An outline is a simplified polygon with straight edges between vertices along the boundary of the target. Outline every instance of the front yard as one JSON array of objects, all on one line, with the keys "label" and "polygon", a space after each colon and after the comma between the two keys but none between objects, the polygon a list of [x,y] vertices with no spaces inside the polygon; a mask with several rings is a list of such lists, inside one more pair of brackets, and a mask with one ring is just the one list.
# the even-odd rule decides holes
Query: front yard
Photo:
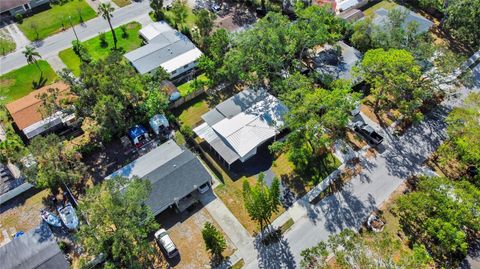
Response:
[{"label": "front yard", "polygon": [[27,65],[0,76],[0,104],[5,104],[18,99],[30,93],[36,88],[50,84],[57,79],[57,75],[46,61],[41,60],[37,61],[38,65],[34,64]]},{"label": "front yard", "polygon": [[40,40],[70,27],[70,20],[73,25],[82,23],[97,16],[96,12],[87,4],[85,0],[73,0],[62,5],[54,5],[49,9],[38,13],[30,17],[23,19],[23,22],[17,25],[29,40]]},{"label": "front yard", "polygon": [[[179,250],[180,256],[180,261],[173,267],[184,268],[211,268],[211,258],[210,254],[207,250],[201,232],[206,222],[209,222],[215,225],[219,231],[224,232],[206,209],[200,205],[196,205],[192,212],[185,211],[181,213],[177,213],[170,209],[160,214],[157,218],[163,228],[167,229],[168,233]],[[223,252],[223,256],[227,257],[233,254],[235,250],[233,244],[228,237],[224,233],[224,237],[227,242],[227,249]]]},{"label": "front yard", "polygon": [[[138,33],[142,26],[137,22],[131,22],[127,24],[126,23],[127,33],[124,37],[122,29],[118,27],[114,29],[117,37],[117,48],[127,52],[131,51],[141,46],[142,40]],[[82,43],[85,47],[92,58],[92,60],[98,60],[106,57],[113,48],[114,47],[112,31],[105,32],[106,42],[106,46],[100,42],[100,37],[98,36],[83,42]],[[80,70],[81,60],[75,53],[71,47],[67,49],[59,52],[59,56],[67,66],[76,76],[80,76]]]}]

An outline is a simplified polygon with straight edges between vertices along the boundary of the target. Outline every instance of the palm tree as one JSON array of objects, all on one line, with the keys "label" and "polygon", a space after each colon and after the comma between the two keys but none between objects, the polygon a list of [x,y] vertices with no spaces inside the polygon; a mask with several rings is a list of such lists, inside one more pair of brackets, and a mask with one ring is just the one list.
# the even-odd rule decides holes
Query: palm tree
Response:
[{"label": "palm tree", "polygon": [[98,8],[99,12],[102,16],[102,17],[108,21],[113,37],[114,43],[114,47],[116,50],[117,46],[117,40],[116,35],[112,26],[111,22],[111,18],[113,17],[112,13],[114,10],[110,3],[101,3]]},{"label": "palm tree", "polygon": [[40,67],[37,62],[38,58],[41,58],[41,55],[36,51],[34,47],[30,46],[26,46],[24,51],[22,52],[24,55],[26,59],[28,64],[32,64],[34,63],[40,71],[42,74],[42,71]]}]

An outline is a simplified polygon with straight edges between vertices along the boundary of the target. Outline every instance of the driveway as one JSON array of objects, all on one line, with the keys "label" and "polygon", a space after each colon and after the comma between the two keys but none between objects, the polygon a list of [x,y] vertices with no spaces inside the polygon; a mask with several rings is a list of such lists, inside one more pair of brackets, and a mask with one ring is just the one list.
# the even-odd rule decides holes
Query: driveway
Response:
[{"label": "driveway", "polygon": [[328,239],[329,234],[335,234],[346,228],[358,229],[370,213],[377,207],[410,175],[421,171],[423,162],[442,142],[445,138],[445,125],[444,120],[451,108],[461,104],[466,95],[470,92],[480,92],[480,64],[474,68],[477,83],[471,88],[461,87],[456,97],[445,102],[437,109],[428,115],[424,121],[408,129],[404,135],[397,137],[389,130],[385,128],[385,149],[373,159],[366,159],[362,160],[365,165],[361,174],[353,178],[349,184],[345,186],[343,190],[322,200],[318,204],[312,205],[305,201],[300,200],[291,208],[287,211],[295,222],[292,228],[285,234],[280,242],[266,247],[261,244],[255,244],[257,256],[246,260],[246,268],[298,268],[301,260],[300,254],[303,249],[311,247],[323,240]]}]

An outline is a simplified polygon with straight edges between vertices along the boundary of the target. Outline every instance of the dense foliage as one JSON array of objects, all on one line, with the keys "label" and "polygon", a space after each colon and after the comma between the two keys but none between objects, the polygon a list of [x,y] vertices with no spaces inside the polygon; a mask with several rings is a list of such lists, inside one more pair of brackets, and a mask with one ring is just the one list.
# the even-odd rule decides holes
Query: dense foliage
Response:
[{"label": "dense foliage", "polygon": [[57,136],[53,134],[45,136],[38,136],[32,139],[28,149],[33,156],[35,163],[30,166],[25,168],[25,172],[28,180],[39,188],[49,188],[55,193],[59,187],[62,187],[62,184],[68,184],[78,183],[84,176],[85,168],[81,160],[81,155],[73,151],[67,151],[62,140]]},{"label": "dense foliage", "polygon": [[[395,258],[394,254],[399,252],[401,248],[401,241],[393,239],[384,233],[382,237],[376,237],[373,241],[367,240],[353,231],[346,229],[336,235],[330,235],[326,242],[321,242],[315,246],[304,250],[300,253],[302,257],[301,268],[314,269],[339,268],[343,269],[358,268],[380,268],[384,269],[391,268],[400,268],[404,269],[413,268],[430,268],[431,259],[424,247],[415,244],[411,253],[402,253],[400,259]],[[328,263],[327,258],[331,252],[335,255]]]},{"label": "dense foliage", "polygon": [[274,178],[269,187],[264,180],[264,174],[261,172],[255,185],[251,186],[249,182],[245,179],[243,183],[243,193],[244,203],[248,213],[251,219],[258,222],[261,230],[268,224],[270,223],[270,219],[274,213],[278,212],[278,208],[280,205],[280,183],[278,179]]},{"label": "dense foliage", "polygon": [[148,238],[149,234],[159,228],[149,207],[143,203],[150,190],[150,181],[136,178],[130,180],[125,178],[115,177],[104,182],[88,190],[86,195],[80,203],[80,211],[88,221],[89,225],[82,225],[78,233],[78,238],[89,255],[98,255],[102,252],[106,258],[105,268],[145,268],[149,261],[149,256],[155,251]]},{"label": "dense foliage", "polygon": [[154,114],[162,112],[167,107],[168,99],[163,92],[160,92],[160,82],[169,76],[161,68],[157,73],[152,76],[148,75],[143,76],[137,73],[131,65],[125,63],[122,59],[122,55],[117,52],[113,52],[106,59],[97,61],[89,64],[83,64],[80,80],[74,80],[65,75],[64,77],[71,85],[71,91],[75,93],[78,97],[75,103],[75,108],[79,118],[90,117],[95,120],[99,127],[99,134],[102,139],[107,140],[122,134],[135,123],[146,121],[148,117]]},{"label": "dense foliage", "polygon": [[473,236],[480,231],[480,190],[467,181],[452,181],[445,178],[435,177],[433,178],[421,178],[413,192],[401,197],[398,202],[399,208],[400,222],[403,228],[412,241],[421,244],[425,245],[429,252],[435,260],[444,266],[449,267],[455,267],[457,262],[461,261],[465,256],[467,252],[469,235]]},{"label": "dense foliage", "polygon": [[222,253],[226,248],[226,241],[223,235],[212,223],[208,222],[206,222],[202,230],[202,236],[204,240],[206,247],[207,250],[211,252],[214,257],[222,258]]}]

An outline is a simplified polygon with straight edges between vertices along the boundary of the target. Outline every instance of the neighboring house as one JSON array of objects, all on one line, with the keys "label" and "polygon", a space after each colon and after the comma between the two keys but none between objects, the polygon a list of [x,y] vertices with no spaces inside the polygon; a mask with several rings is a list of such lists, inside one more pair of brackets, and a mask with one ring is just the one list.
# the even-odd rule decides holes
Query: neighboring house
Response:
[{"label": "neighboring house", "polygon": [[257,148],[278,135],[284,126],[283,118],[288,110],[277,98],[263,90],[257,90],[247,89],[235,95],[223,102],[219,104],[213,109],[201,116],[205,122],[193,130],[201,138],[205,140],[218,155],[229,167],[237,161],[245,162],[256,154]]},{"label": "neighboring house", "polygon": [[[433,26],[433,22],[414,12],[402,6],[399,6],[394,9],[402,10],[408,12],[407,17],[401,27],[405,27],[413,21],[417,23],[418,27],[417,29],[418,33],[424,33],[428,31]],[[389,11],[383,8],[379,8],[375,13],[373,20],[372,18],[372,23],[381,27],[385,24],[388,19],[388,15]]]},{"label": "neighboring house", "polygon": [[51,1],[49,0],[1,0],[0,3],[0,18],[6,18],[13,17],[17,14],[23,14],[29,11],[33,8],[46,4],[47,4]]},{"label": "neighboring house", "polygon": [[57,82],[33,91],[28,95],[7,104],[5,106],[13,119],[15,127],[24,134],[27,139],[30,139],[40,134],[64,129],[65,127],[69,126],[75,122],[75,118],[74,114],[69,114],[63,111],[58,111],[51,116],[42,115],[42,100],[38,97],[43,94],[50,94],[48,89],[58,89],[59,93],[57,100],[59,102],[62,100],[72,98],[68,85],[62,82]]},{"label": "neighboring house", "polygon": [[364,17],[364,13],[361,10],[357,9],[349,9],[345,11],[338,14],[337,16],[338,16],[350,22],[354,22]]},{"label": "neighboring house", "polygon": [[42,222],[40,226],[14,239],[0,248],[0,253],[1,269],[15,269],[19,268],[26,269],[66,269],[71,267],[65,258],[64,254],[60,249],[50,229],[46,223]]},{"label": "neighboring house", "polygon": [[361,59],[361,53],[353,47],[349,46],[342,41],[338,41],[334,46],[327,44],[314,52],[313,61],[313,68],[321,74],[327,75],[334,79],[341,79],[350,80],[354,85],[357,81],[352,75],[352,69],[355,64]]},{"label": "neighboring house", "polygon": [[128,178],[136,176],[143,179],[148,179],[151,183],[151,192],[145,202],[152,210],[155,216],[168,208],[173,207],[181,212],[198,200],[199,193],[198,188],[205,184],[210,184],[212,177],[197,157],[189,150],[180,148],[172,139],[168,141],[108,176],[106,180],[116,176],[122,176]]},{"label": "neighboring house", "polygon": [[191,70],[196,66],[196,61],[203,54],[186,36],[174,29],[164,22],[156,22],[148,25],[140,30],[140,34],[145,40],[147,44],[137,49],[125,54],[125,56],[140,74],[143,74],[155,71],[157,68],[162,67],[170,74],[171,78],[177,77]]},{"label": "neighboring house", "polygon": [[357,9],[367,4],[371,0],[313,0],[313,4],[320,6],[330,6],[337,14],[350,9]]}]

